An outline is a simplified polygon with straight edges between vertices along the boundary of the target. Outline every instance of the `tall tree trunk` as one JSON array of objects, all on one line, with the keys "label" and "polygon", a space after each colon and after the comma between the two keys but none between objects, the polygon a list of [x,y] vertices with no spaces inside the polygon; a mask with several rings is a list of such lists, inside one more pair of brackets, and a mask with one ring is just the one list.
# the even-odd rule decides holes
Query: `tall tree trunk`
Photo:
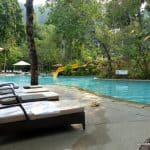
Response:
[{"label": "tall tree trunk", "polygon": [[143,44],[138,44],[137,46],[139,47],[137,48],[138,50],[139,55],[141,56],[140,60],[137,60],[139,64],[141,61],[141,63],[140,67],[143,73],[144,77],[144,78],[148,78],[150,73],[148,72],[150,72],[149,69],[149,64],[148,66],[149,62],[147,58],[147,54],[145,49],[144,51],[144,46],[141,45]]},{"label": "tall tree trunk", "polygon": [[108,60],[108,77],[112,77],[112,61],[111,56],[109,52],[108,47],[103,43],[101,43],[102,45]]},{"label": "tall tree trunk", "polygon": [[31,67],[31,85],[37,85],[38,83],[38,60],[36,50],[34,38],[33,25],[33,15],[34,11],[33,6],[33,0],[26,0],[26,29],[27,35],[28,47],[30,51]]}]

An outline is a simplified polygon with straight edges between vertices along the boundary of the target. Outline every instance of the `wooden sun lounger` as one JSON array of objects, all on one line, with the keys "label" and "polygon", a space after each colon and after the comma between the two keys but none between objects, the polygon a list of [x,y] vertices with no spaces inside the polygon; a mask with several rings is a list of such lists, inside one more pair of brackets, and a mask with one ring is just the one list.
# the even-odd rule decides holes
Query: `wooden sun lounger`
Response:
[{"label": "wooden sun lounger", "polygon": [[58,101],[59,99],[59,95],[57,93],[53,92],[41,92],[37,93],[21,93],[19,94],[18,92],[18,95],[21,99],[21,101],[24,101],[22,102],[26,101],[30,102],[29,101],[31,102],[32,100],[33,102],[37,100],[42,101],[42,100],[45,101],[43,100],[54,101]]},{"label": "wooden sun lounger", "polygon": [[0,91],[0,104],[4,104],[5,105],[17,103],[18,101],[23,103],[27,102],[42,101],[48,100],[49,101],[58,101],[59,99],[59,95],[57,93],[53,92],[47,92],[31,93],[20,93],[16,94],[13,88],[9,87],[10,88],[5,87],[7,88],[1,88]]},{"label": "wooden sun lounger", "polygon": [[19,86],[14,83],[9,82],[7,83],[2,83],[0,84],[0,88],[10,88],[10,87],[17,90],[15,91],[17,92],[21,93],[19,92],[24,93],[34,93],[43,92],[47,92],[50,90],[48,88],[44,88],[40,85],[35,85],[31,86],[33,85],[29,86],[24,86],[24,89],[20,90],[19,88],[18,90]]},{"label": "wooden sun lounger", "polygon": [[40,85],[30,85],[22,87],[25,89],[31,89],[38,88],[42,88],[42,86]]},{"label": "wooden sun lounger", "polygon": [[34,93],[45,92],[49,92],[49,89],[47,88],[30,88],[32,89],[27,89],[15,90],[16,93]]},{"label": "wooden sun lounger", "polygon": [[2,83],[0,84],[0,88],[3,87],[11,87],[15,89],[18,89],[19,87],[19,86],[12,82],[5,82],[7,83]]},{"label": "wooden sun lounger", "polygon": [[[14,132],[29,130],[44,128],[54,128],[62,126],[68,126],[72,124],[82,124],[83,129],[85,129],[85,117],[84,108],[79,106],[72,106],[72,108],[68,107],[57,107],[59,106],[57,102],[41,101],[43,102],[34,102],[21,104],[21,103],[13,105],[6,106],[4,107],[0,107],[0,133],[6,135],[6,134],[10,134]],[[35,106],[38,110],[38,107],[39,109],[36,113]],[[47,108],[44,108],[44,104]],[[40,108],[41,105],[43,107],[43,108]],[[56,103],[56,107],[54,107],[55,105]]]}]

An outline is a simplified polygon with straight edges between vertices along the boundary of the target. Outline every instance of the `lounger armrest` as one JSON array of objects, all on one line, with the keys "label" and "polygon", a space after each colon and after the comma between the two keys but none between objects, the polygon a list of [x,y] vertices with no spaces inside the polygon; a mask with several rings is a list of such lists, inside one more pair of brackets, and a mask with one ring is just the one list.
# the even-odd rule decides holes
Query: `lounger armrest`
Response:
[{"label": "lounger armrest", "polygon": [[4,109],[12,107],[18,106],[18,104],[12,104],[10,105],[5,105],[1,107],[0,108],[0,109]]},{"label": "lounger armrest", "polygon": [[0,88],[0,104],[5,105],[10,105],[18,103],[20,103],[20,97],[16,95],[16,94],[13,88],[9,87],[10,88]]},{"label": "lounger armrest", "polygon": [[[11,87],[2,87],[1,89],[0,87],[0,95],[11,94],[15,95],[16,97],[16,94],[13,88]],[[6,89],[6,92],[1,92],[1,91],[5,91]],[[8,91],[7,92],[7,90],[8,90]]]},{"label": "lounger armrest", "polygon": [[14,84],[12,83],[2,83],[4,84],[0,84],[0,87],[7,86],[14,86]]},{"label": "lounger armrest", "polygon": [[20,101],[18,97],[19,96],[5,96],[7,97],[0,98],[0,104],[4,105],[3,106],[7,105],[11,105],[20,103]]},{"label": "lounger armrest", "polygon": [[5,109],[13,107],[19,106],[22,110],[26,119],[26,120],[30,120],[30,118],[27,113],[25,109],[24,108],[21,103],[20,104],[18,100],[18,103],[13,104],[9,105],[5,105],[1,107],[0,106],[0,110],[3,109]]},{"label": "lounger armrest", "polygon": [[4,99],[11,98],[17,98],[17,96],[15,95],[7,95],[9,96],[5,95],[7,96],[0,97],[0,101]]},{"label": "lounger armrest", "polygon": [[0,87],[9,86],[14,88],[15,89],[19,88],[19,86],[17,86],[13,83],[10,82],[9,84],[9,82],[7,83],[0,84]]}]

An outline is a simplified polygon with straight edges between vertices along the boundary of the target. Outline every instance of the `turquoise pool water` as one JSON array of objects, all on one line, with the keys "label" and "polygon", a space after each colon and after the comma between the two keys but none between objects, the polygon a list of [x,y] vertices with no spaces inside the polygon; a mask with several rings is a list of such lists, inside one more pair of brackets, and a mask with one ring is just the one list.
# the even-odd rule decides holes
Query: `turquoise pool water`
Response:
[{"label": "turquoise pool water", "polygon": [[[88,76],[80,77],[60,77],[56,79],[54,79],[50,76],[40,76],[39,79],[39,84],[46,85],[57,84],[61,84],[69,86],[76,86],[90,91],[93,92],[104,95],[109,96],[116,98],[121,98],[119,99],[137,102],[141,103],[150,104],[150,81],[135,81],[115,80],[106,80],[96,79],[93,77],[86,77]],[[20,85],[21,86],[30,84],[30,76],[0,76],[0,82],[14,82]]]}]

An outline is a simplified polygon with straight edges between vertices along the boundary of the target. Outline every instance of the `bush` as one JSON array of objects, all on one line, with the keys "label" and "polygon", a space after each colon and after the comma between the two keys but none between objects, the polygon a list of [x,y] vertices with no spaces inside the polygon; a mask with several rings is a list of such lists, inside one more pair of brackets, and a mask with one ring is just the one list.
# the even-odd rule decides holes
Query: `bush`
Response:
[{"label": "bush", "polygon": [[72,71],[72,67],[69,63],[67,66],[66,64],[65,72],[64,70],[63,75],[70,76],[72,75],[73,69]]}]

